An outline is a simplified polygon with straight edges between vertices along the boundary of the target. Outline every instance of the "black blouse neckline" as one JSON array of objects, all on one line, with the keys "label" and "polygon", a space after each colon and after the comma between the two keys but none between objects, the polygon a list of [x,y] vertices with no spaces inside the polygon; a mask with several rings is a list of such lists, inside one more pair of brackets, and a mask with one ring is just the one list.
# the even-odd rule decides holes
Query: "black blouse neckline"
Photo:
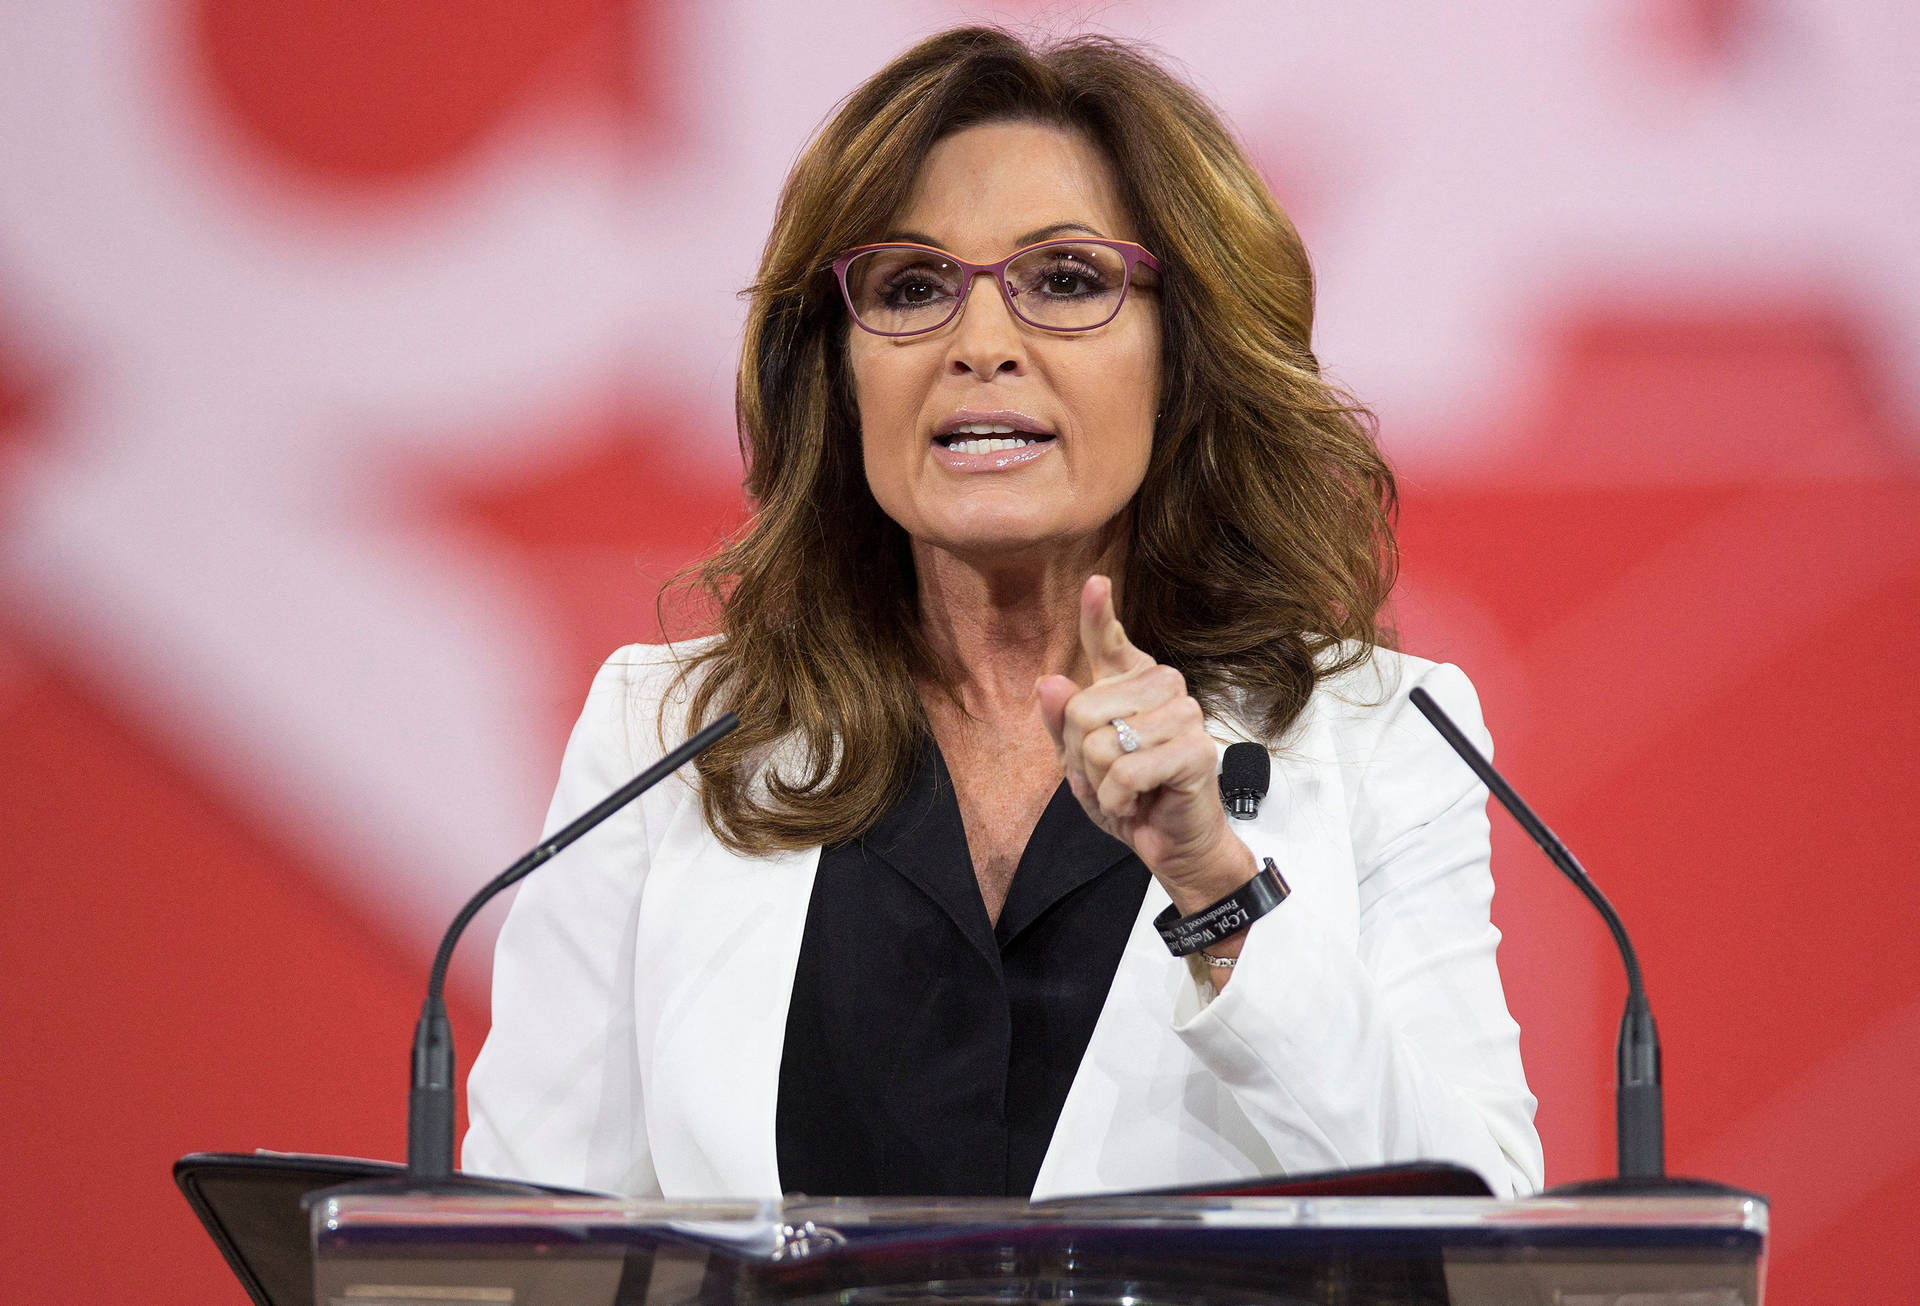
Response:
[{"label": "black blouse neckline", "polygon": [[1043,811],[1021,855],[997,925],[988,923],[949,772],[930,735],[905,794],[864,836],[823,850],[804,931],[783,1050],[776,1128],[782,1188],[822,1195],[1029,1195],[1058,1116],[1098,1018],[1151,877],[1128,847],[1093,825],[1063,780]]},{"label": "black blouse neckline", "polygon": [[1065,896],[1133,854],[1127,846],[1099,829],[1086,815],[1063,778],[1032,830],[1019,860],[997,923],[989,922],[950,775],[938,745],[928,736],[907,792],[858,842],[884,860],[936,903],[983,957],[992,957]]}]

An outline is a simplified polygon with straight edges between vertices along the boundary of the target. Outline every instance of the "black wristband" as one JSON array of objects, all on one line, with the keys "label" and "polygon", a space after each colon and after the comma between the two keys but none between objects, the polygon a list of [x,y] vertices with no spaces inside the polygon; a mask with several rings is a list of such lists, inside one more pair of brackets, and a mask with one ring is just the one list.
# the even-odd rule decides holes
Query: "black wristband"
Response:
[{"label": "black wristband", "polygon": [[1155,927],[1173,955],[1187,956],[1244,929],[1279,906],[1291,891],[1271,858],[1265,858],[1260,871],[1239,889],[1205,909],[1183,918],[1176,918],[1177,907],[1170,906],[1154,918]]}]

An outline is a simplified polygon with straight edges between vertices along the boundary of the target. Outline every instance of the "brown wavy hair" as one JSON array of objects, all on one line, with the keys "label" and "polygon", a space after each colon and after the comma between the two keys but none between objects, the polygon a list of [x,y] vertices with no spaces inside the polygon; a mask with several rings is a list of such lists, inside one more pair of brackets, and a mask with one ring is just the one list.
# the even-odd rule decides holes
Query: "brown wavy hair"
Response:
[{"label": "brown wavy hair", "polygon": [[758,853],[831,844],[864,833],[904,791],[928,726],[916,683],[952,684],[922,636],[907,535],[880,511],[866,484],[845,349],[850,325],[828,265],[843,249],[882,238],[935,142],[970,125],[1029,120],[1081,130],[1106,154],[1143,242],[1162,262],[1163,398],[1148,470],[1131,508],[1133,535],[1118,588],[1123,622],[1136,645],[1181,671],[1203,707],[1278,740],[1323,677],[1354,666],[1388,638],[1379,618],[1396,574],[1394,478],[1373,441],[1371,415],[1324,379],[1310,345],[1314,281],[1298,234],[1218,115],[1197,93],[1131,44],[1093,35],[1036,47],[1003,30],[972,27],[945,31],[909,49],[846,99],[801,155],[785,185],[751,298],[737,387],[737,418],[754,514],[742,534],[682,580],[718,614],[719,639],[684,654],[676,684],[688,731],[731,708],[743,724],[699,761],[705,820],[736,851]]}]

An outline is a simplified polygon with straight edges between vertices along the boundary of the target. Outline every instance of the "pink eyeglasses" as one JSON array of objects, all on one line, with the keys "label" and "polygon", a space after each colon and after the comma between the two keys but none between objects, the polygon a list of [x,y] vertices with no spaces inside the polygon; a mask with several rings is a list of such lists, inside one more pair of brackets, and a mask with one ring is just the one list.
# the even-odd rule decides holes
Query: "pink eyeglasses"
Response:
[{"label": "pink eyeglasses", "polygon": [[1094,238],[1053,239],[1024,247],[993,264],[976,264],[929,245],[890,243],[861,246],[843,253],[831,264],[855,324],[874,334],[891,337],[913,336],[940,329],[958,314],[977,275],[992,274],[1011,310],[1021,321],[1051,332],[1089,331],[1113,321],[1125,299],[1137,264],[1159,272],[1159,261],[1138,243]]}]

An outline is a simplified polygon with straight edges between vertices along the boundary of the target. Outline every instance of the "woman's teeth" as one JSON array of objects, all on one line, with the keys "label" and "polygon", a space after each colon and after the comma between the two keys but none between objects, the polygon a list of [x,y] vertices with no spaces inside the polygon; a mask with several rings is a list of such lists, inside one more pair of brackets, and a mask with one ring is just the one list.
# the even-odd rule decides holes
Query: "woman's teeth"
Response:
[{"label": "woman's teeth", "polygon": [[1035,442],[1025,438],[990,438],[978,439],[955,440],[947,446],[952,450],[967,454],[975,454],[988,453],[1024,447]]},{"label": "woman's teeth", "polygon": [[981,454],[1021,448],[1036,442],[1027,436],[1015,434],[1016,428],[1010,425],[993,423],[971,423],[957,426],[946,435],[947,448],[965,454]]}]

